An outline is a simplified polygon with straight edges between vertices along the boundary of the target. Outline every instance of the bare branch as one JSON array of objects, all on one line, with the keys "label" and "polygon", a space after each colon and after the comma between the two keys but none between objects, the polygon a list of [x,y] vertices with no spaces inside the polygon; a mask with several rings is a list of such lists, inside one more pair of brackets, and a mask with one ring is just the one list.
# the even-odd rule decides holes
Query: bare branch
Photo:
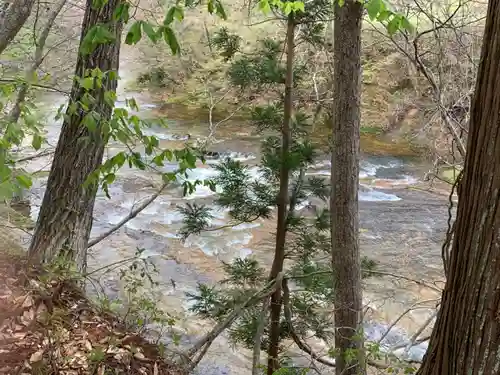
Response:
[{"label": "bare branch", "polygon": [[[206,352],[216,338],[225,330],[249,307],[254,305],[263,299],[268,297],[275,292],[276,289],[281,287],[284,274],[281,271],[276,278],[270,282],[260,291],[255,293],[242,304],[234,309],[226,318],[226,319],[220,322],[209,332],[194,344],[186,353],[186,357],[192,358],[198,351],[203,350]],[[191,370],[195,367],[197,363],[191,363],[189,370]]]},{"label": "bare branch", "polygon": [[156,193],[155,193],[142,202],[139,206],[134,209],[117,224],[112,228],[96,238],[88,242],[88,248],[92,247],[106,238],[115,232],[128,222],[134,218],[142,211],[145,209],[161,194],[168,184],[169,183],[163,183]]},{"label": "bare branch", "polygon": [[264,330],[267,323],[267,317],[270,300],[267,296],[263,301],[263,303],[260,317],[259,322],[254,339],[254,343],[252,361],[252,375],[260,375],[261,372],[259,367],[260,365],[261,341]]}]

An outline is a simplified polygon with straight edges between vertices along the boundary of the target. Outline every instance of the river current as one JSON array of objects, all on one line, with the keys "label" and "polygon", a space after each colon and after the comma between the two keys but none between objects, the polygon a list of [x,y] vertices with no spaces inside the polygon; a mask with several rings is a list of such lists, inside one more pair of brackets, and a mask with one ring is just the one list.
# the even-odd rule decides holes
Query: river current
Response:
[{"label": "river current", "polygon": [[[185,293],[194,292],[198,282],[213,283],[222,278],[221,263],[239,257],[256,256],[263,264],[270,264],[272,259],[274,222],[264,220],[189,237],[184,243],[180,241],[177,234],[182,218],[175,207],[188,201],[211,204],[214,193],[204,187],[198,188],[194,194],[183,198],[180,184],[170,186],[146,209],[116,232],[92,248],[90,252],[89,267],[94,269],[133,256],[137,248],[146,249],[142,255],[153,260],[159,271],[159,290],[154,295],[159,305],[178,319],[176,326],[182,337],[180,345],[187,346],[212,327],[213,322],[201,320],[188,311],[189,305]],[[376,157],[364,155],[360,167],[360,236],[362,252],[378,262],[378,270],[441,286],[442,276],[441,247],[447,227],[447,198],[410,188],[422,178],[422,168],[417,162],[390,157]],[[391,276],[369,278],[365,282],[364,300],[368,308],[365,330],[368,340],[379,341],[391,322],[413,305],[413,310],[404,316],[384,338],[381,343],[384,349],[399,347],[396,353],[415,360],[421,359],[426,348],[426,342],[404,349],[413,334],[432,314],[439,293],[431,288],[424,287],[414,282]],[[111,200],[99,191],[95,207],[92,237],[98,236],[113,227],[139,202],[154,193],[160,183],[158,175],[134,169],[123,168],[110,188]],[[259,157],[259,140],[247,126],[233,122],[217,130],[217,141],[211,149],[223,155],[229,155],[248,164],[257,179],[256,163]],[[251,367],[251,353],[240,348],[233,348],[222,335],[214,344],[196,371],[205,375],[216,374],[248,374]],[[158,137],[162,147],[181,147],[189,133],[191,140],[207,136],[207,125],[192,122],[172,121],[167,120],[169,127],[148,129],[149,133]],[[100,281],[108,296],[117,297],[123,292],[116,271],[100,275]],[[31,219],[36,220],[43,195],[46,177],[35,179],[31,194]],[[144,94],[129,94],[138,100],[143,117],[163,116],[157,105]],[[189,180],[204,179],[214,176],[213,164],[218,163],[216,158],[189,172]],[[60,125],[49,117],[46,126],[48,144],[57,144]],[[50,157],[35,159],[25,167],[30,171],[49,170]],[[307,173],[329,176],[329,162],[324,156]],[[38,106],[55,109],[66,100],[62,97],[46,96]],[[224,225],[229,222],[227,212],[214,208],[214,225]],[[309,343],[319,354],[329,349],[319,340],[311,339]],[[292,348],[291,353],[298,364],[307,365],[309,359]],[[109,144],[107,158],[122,148],[117,144]],[[164,167],[165,171],[175,169],[175,163]]]}]

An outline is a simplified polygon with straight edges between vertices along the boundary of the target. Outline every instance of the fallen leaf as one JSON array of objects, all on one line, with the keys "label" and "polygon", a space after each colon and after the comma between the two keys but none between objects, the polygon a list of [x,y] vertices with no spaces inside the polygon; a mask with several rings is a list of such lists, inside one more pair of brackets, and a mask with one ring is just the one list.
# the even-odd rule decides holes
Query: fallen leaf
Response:
[{"label": "fallen leaf", "polygon": [[136,352],[134,355],[135,358],[140,360],[144,360],[145,358],[144,354],[140,353],[141,352]]},{"label": "fallen leaf", "polygon": [[90,341],[89,340],[85,340],[84,343],[85,348],[89,351],[92,351],[93,347]]},{"label": "fallen leaf", "polygon": [[34,305],[34,301],[32,297],[28,295],[24,300],[22,306],[24,308],[28,308]]},{"label": "fallen leaf", "polygon": [[42,360],[44,351],[42,350],[40,350],[34,353],[30,356],[30,363],[34,363],[38,362]]},{"label": "fallen leaf", "polygon": [[154,364],[153,371],[153,375],[157,375],[159,374],[158,365],[156,361]]}]

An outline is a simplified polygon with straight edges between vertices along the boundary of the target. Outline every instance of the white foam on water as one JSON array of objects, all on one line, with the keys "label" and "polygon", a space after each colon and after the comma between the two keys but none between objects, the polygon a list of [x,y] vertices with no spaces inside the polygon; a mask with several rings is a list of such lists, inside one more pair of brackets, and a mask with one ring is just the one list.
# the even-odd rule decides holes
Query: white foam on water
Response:
[{"label": "white foam on water", "polygon": [[167,232],[165,233],[161,233],[162,236],[168,238],[176,239],[180,239],[182,237],[178,234],[176,234]]},{"label": "white foam on water", "polygon": [[251,240],[253,237],[253,235],[249,233],[245,233],[243,236],[243,238],[236,238],[232,240],[229,240],[226,244],[226,246],[230,248],[235,245],[240,244],[244,245],[248,245]]},{"label": "white foam on water", "polygon": [[238,255],[237,253],[233,259],[239,258],[241,259],[245,259],[250,256],[251,256],[253,252],[251,249],[247,248],[241,248]]},{"label": "white foam on water", "polygon": [[222,160],[227,159],[225,158],[230,158],[235,161],[239,161],[242,162],[256,159],[255,155],[250,153],[234,152],[230,151],[232,152],[225,152],[221,153],[220,157],[216,159],[208,159],[206,160],[206,164],[210,164],[212,165],[216,164],[220,164]]},{"label": "white foam on water", "polygon": [[[379,342],[381,338],[385,335],[384,339],[380,342],[381,350],[385,352],[390,352],[392,353],[401,359],[405,360],[422,361],[428,346],[428,342],[424,342],[405,348],[410,342],[408,333],[399,327],[392,327],[387,335],[386,333],[389,328],[388,324],[372,322],[367,322],[364,326],[364,330],[367,341],[375,342]],[[401,346],[404,345],[404,347],[393,350],[392,348]]]},{"label": "white foam on water", "polygon": [[234,226],[230,229],[237,231],[242,230],[255,228],[261,226],[261,224],[259,223],[241,223],[241,224]]},{"label": "white foam on water", "polygon": [[163,211],[161,215],[155,217],[155,221],[161,224],[168,225],[170,225],[176,223],[181,223],[184,218],[183,214],[178,211],[165,211],[167,210]]},{"label": "white foam on water", "polygon": [[358,194],[359,198],[359,201],[371,202],[386,201],[398,201],[402,199],[394,194],[390,194],[375,190],[364,186],[365,190],[360,190]]}]

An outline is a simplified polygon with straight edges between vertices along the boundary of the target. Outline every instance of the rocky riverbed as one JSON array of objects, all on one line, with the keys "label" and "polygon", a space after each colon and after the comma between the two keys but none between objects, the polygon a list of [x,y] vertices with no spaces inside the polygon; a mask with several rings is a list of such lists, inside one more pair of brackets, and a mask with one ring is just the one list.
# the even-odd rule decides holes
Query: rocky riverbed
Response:
[{"label": "rocky riverbed", "polygon": [[[389,157],[377,157],[363,156],[360,170],[360,235],[363,254],[377,261],[379,270],[387,275],[368,279],[365,283],[365,302],[370,308],[365,329],[369,339],[376,341],[381,338],[388,325],[409,307],[424,301],[421,308],[408,313],[382,341],[388,348],[403,343],[431,316],[439,292],[407,279],[424,281],[430,284],[442,280],[441,254],[440,249],[447,227],[447,201],[445,197],[411,189],[423,174],[424,167],[419,162]],[[133,256],[137,248],[145,249],[144,255],[153,260],[159,270],[160,293],[154,295],[162,307],[178,319],[177,325],[182,335],[181,346],[187,346],[214,324],[201,320],[188,312],[189,305],[185,293],[194,291],[198,282],[211,283],[221,279],[221,260],[226,261],[239,257],[256,256],[261,262],[270,264],[272,257],[274,222],[265,220],[190,237],[184,242],[180,241],[177,234],[182,218],[175,207],[188,201],[210,203],[214,194],[207,188],[200,188],[192,195],[183,198],[179,185],[172,184],[150,206],[112,235],[92,248],[89,266],[95,268]],[[139,202],[154,193],[160,183],[157,175],[125,168],[110,189],[111,200],[100,191],[96,204],[92,237],[99,236],[118,223]],[[220,128],[208,162],[189,173],[189,180],[209,178],[216,172],[210,166],[219,162],[221,156],[229,155],[246,162],[258,177],[255,166],[259,157],[259,140],[247,127],[235,123]],[[251,356],[247,351],[231,347],[223,335],[215,343],[197,371],[204,374],[244,374],[250,368]],[[154,127],[147,132],[157,136],[164,147],[180,147],[184,142],[203,137],[207,134],[207,125],[188,122],[169,122],[169,129]],[[116,272],[101,275],[101,282],[108,295],[119,297],[123,290]],[[35,221],[43,194],[45,178],[41,177],[35,181],[31,194],[31,215]],[[139,96],[143,116],[162,116],[157,107],[146,98]],[[326,157],[318,159],[316,165],[307,173],[328,176],[329,164]],[[50,167],[50,157],[35,159],[26,168],[32,172]],[[47,128],[48,143],[56,144],[60,125],[49,120]],[[224,225],[230,222],[226,212],[215,209],[214,225]],[[415,359],[421,358],[426,347],[424,343],[412,348],[408,355]],[[108,157],[121,148],[119,144],[109,144]],[[318,351],[327,349],[319,342],[311,342]],[[64,98],[49,99],[47,103],[63,102]],[[176,165],[166,165],[165,170],[172,170]]]}]

